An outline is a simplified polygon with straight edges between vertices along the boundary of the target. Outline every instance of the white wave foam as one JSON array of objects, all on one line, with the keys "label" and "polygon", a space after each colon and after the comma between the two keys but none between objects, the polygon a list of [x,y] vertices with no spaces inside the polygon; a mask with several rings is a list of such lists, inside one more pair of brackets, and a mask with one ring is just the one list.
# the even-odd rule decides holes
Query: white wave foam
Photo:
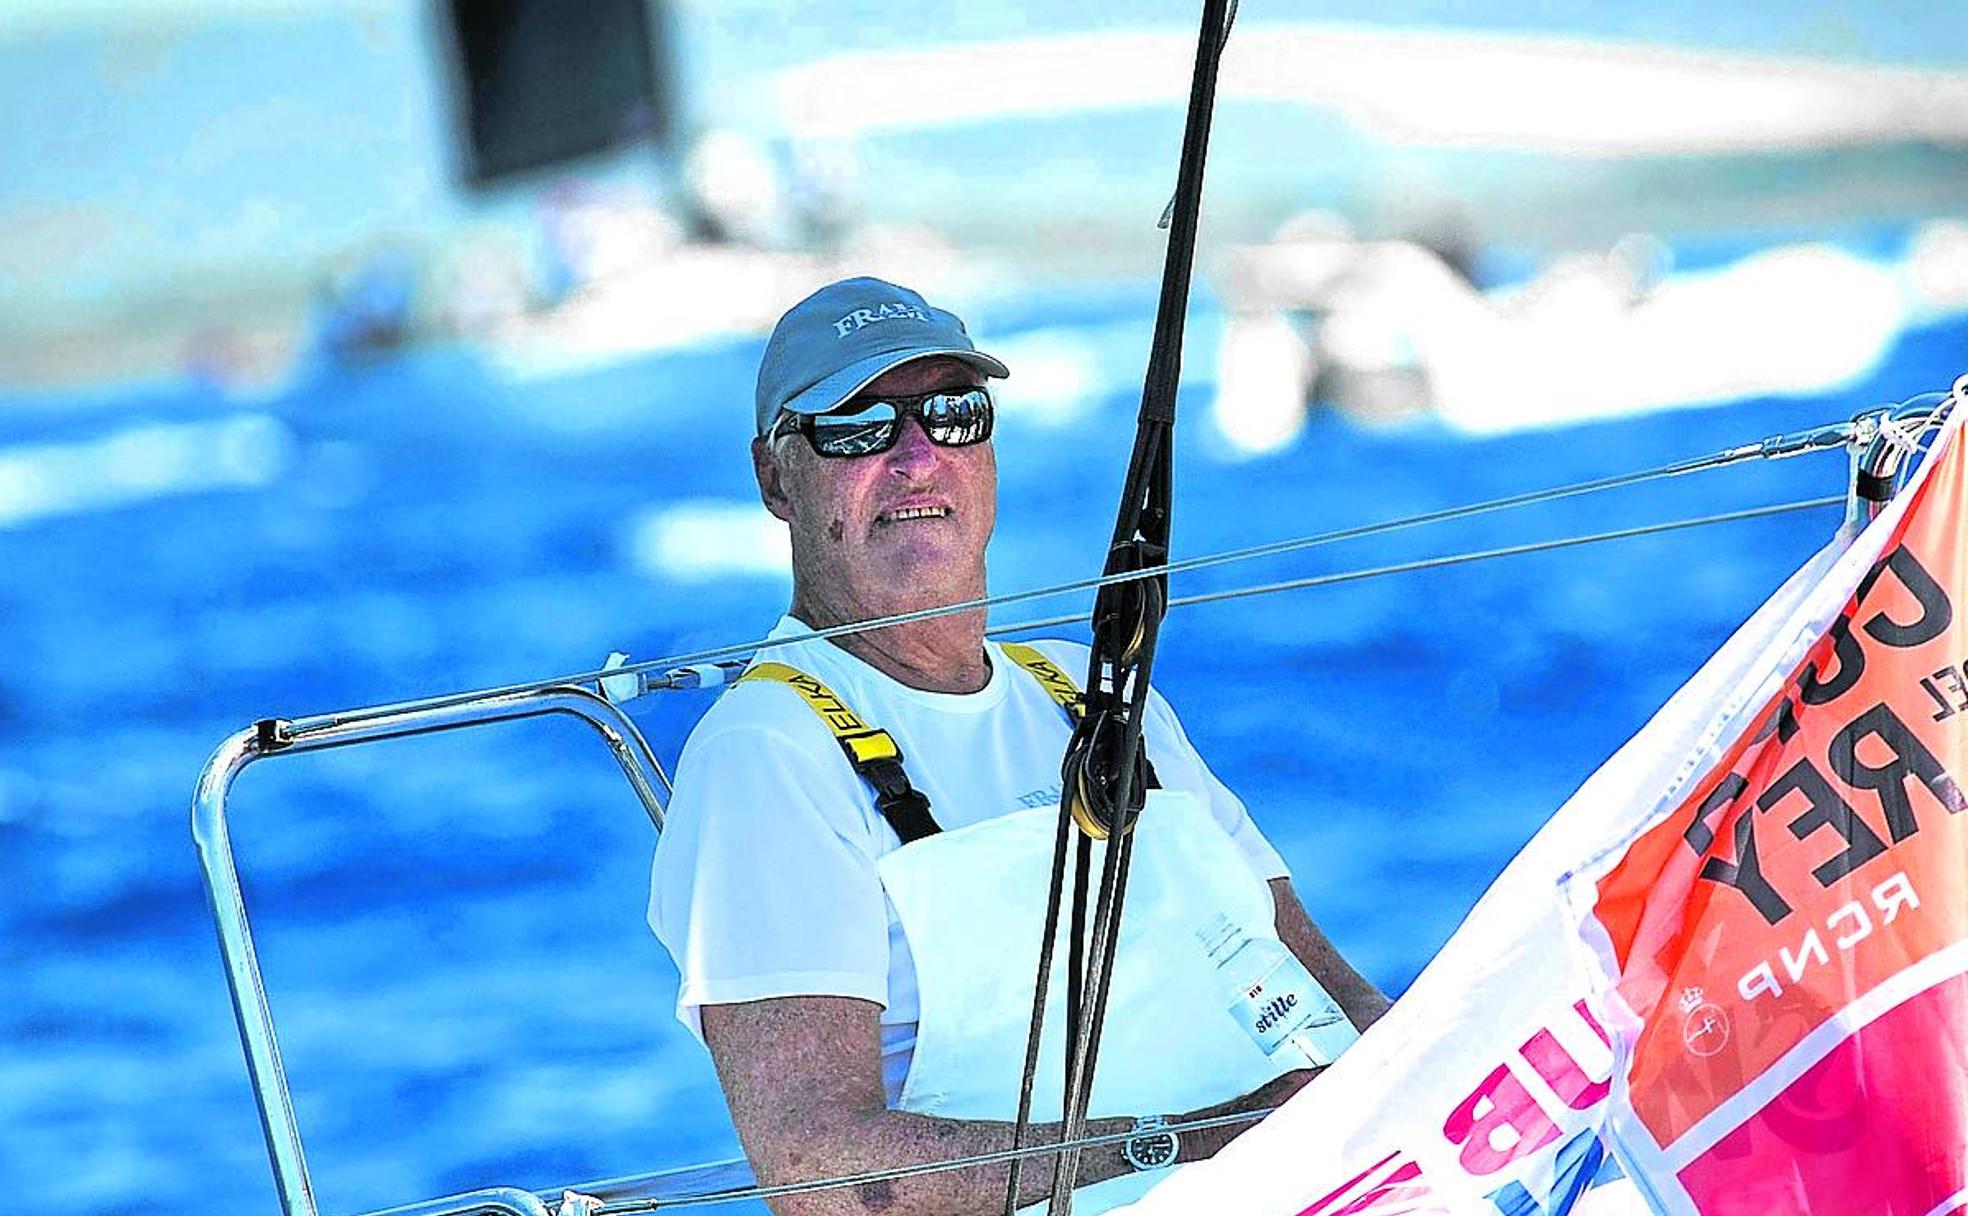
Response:
[{"label": "white wave foam", "polygon": [[634,568],[667,581],[702,582],[734,577],[791,578],[791,552],[785,525],[770,515],[760,503],[720,499],[695,499],[647,509],[631,521],[626,542],[628,560]]},{"label": "white wave foam", "polygon": [[287,469],[293,444],[292,435],[278,419],[253,412],[213,421],[174,424],[146,423],[129,426],[91,441],[17,446],[0,450],[0,528],[13,527],[43,519],[123,506],[177,494],[228,488],[256,488],[270,484]]}]

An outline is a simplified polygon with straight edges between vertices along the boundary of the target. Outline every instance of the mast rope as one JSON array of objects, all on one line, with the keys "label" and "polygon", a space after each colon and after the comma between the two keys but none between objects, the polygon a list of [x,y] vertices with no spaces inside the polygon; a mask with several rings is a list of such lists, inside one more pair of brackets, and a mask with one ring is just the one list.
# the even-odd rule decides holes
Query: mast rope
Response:
[{"label": "mast rope", "polygon": [[[1019,1148],[1028,1130],[1062,901],[1071,900],[1061,1140],[1072,1145],[1056,1157],[1047,1210],[1050,1216],[1070,1216],[1091,1094],[1128,882],[1135,819],[1143,808],[1147,784],[1142,737],[1154,655],[1168,599],[1167,574],[1102,585],[1091,613],[1092,639],[1081,707],[1062,760],[1060,809],[1012,1145]],[[1165,213],[1169,237],[1135,434],[1103,576],[1141,571],[1168,564],[1173,506],[1172,460],[1181,357],[1218,71],[1236,9],[1225,0],[1204,0],[1173,200]],[[1090,926],[1087,913],[1093,844],[1107,839]],[[1003,1212],[1015,1216],[1023,1162],[1015,1158],[1008,1174]],[[1065,879],[1065,859],[1070,836],[1076,860],[1069,892]]]}]

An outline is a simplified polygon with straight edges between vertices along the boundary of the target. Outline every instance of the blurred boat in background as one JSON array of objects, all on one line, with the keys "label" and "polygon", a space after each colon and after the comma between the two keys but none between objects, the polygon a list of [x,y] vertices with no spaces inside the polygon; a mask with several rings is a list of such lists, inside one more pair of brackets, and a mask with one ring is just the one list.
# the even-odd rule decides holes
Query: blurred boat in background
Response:
[{"label": "blurred boat in background", "polygon": [[1430,412],[1459,432],[1490,433],[1766,395],[1835,393],[1874,372],[1906,330],[1968,316],[1968,224],[1942,219],[1914,227],[1892,249],[1857,249],[1826,241],[1771,245],[1681,271],[1671,245],[1651,236],[1628,236],[1599,255],[1573,255],[1542,266],[1527,280],[1482,287],[1471,280],[1466,250],[1432,248],[1418,241],[1358,241],[1328,217],[1313,217],[1272,242],[1230,250],[1220,288],[1226,311],[1215,418],[1226,438],[1252,449],[1291,441],[1305,407],[1330,403],[1369,423],[1390,423]]}]

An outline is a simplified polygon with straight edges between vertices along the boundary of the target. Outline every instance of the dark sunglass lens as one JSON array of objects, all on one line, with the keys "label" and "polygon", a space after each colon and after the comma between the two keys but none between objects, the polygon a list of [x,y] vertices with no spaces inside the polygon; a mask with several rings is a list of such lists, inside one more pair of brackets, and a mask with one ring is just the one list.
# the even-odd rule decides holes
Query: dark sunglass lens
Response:
[{"label": "dark sunglass lens", "polygon": [[886,450],[893,442],[896,427],[897,411],[888,403],[876,403],[852,410],[814,416],[810,431],[816,451],[823,455],[849,457],[871,454]]},{"label": "dark sunglass lens", "polygon": [[923,399],[920,409],[924,427],[933,442],[947,446],[963,446],[983,441],[991,435],[992,405],[988,394],[982,390],[972,390],[964,393],[934,395]]}]

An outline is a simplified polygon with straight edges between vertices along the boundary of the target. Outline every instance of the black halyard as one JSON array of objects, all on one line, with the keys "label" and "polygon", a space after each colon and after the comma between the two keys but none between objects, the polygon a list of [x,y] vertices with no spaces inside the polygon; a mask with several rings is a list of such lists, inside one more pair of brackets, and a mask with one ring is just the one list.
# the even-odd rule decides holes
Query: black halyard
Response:
[{"label": "black halyard", "polygon": [[[1062,797],[1013,1144],[1022,1148],[1029,1123],[1061,906],[1067,895],[1065,860],[1071,837],[1075,859],[1071,893],[1065,1071],[1061,1139],[1069,1145],[1083,1137],[1126,890],[1134,818],[1143,806],[1147,786],[1142,731],[1156,641],[1168,600],[1166,575],[1104,585],[1095,600],[1084,712],[1077,721],[1062,764]],[[1171,517],[1172,441],[1183,337],[1218,68],[1236,7],[1230,0],[1205,0],[1175,192],[1167,217],[1170,236],[1134,444],[1105,567],[1108,576],[1161,567],[1168,558]],[[1080,1149],[1068,1146],[1059,1154],[1049,1204],[1051,1216],[1070,1216]],[[1108,839],[1090,928],[1086,922],[1092,850],[1095,839]],[[1013,1160],[1006,1189],[1005,1216],[1015,1212],[1023,1160]]]}]

